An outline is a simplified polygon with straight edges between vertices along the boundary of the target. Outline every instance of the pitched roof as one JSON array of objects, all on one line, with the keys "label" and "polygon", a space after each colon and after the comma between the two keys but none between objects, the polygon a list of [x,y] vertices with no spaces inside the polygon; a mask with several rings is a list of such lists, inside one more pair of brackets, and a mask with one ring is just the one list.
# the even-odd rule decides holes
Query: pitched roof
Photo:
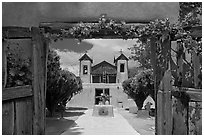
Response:
[{"label": "pitched roof", "polygon": [[114,63],[119,60],[129,60],[122,52],[121,54],[118,58],[114,59]]},{"label": "pitched roof", "polygon": [[90,60],[92,64],[93,62],[93,60],[85,53],[79,60],[79,61],[86,60]]},{"label": "pitched roof", "polygon": [[117,67],[111,64],[106,61],[101,61],[103,62],[99,63],[92,67],[92,71],[91,74],[100,74],[100,75],[105,73],[108,74],[117,74]]}]

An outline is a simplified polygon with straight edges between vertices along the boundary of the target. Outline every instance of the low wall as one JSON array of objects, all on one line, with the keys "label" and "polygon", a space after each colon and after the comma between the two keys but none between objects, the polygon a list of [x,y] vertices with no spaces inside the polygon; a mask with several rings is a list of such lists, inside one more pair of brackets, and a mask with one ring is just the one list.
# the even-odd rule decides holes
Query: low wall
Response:
[{"label": "low wall", "polygon": [[[90,108],[94,108],[93,107],[95,104],[95,88],[109,88],[110,96],[113,96],[110,99],[110,104],[114,106],[115,107],[123,107],[135,106],[135,103],[132,101],[128,100],[128,99],[127,95],[123,92],[122,84],[120,83],[107,84],[105,83],[83,83],[83,91],[79,94],[73,97],[71,101],[66,105],[71,106],[78,106]],[[119,104],[119,102],[122,102],[122,104]]]}]

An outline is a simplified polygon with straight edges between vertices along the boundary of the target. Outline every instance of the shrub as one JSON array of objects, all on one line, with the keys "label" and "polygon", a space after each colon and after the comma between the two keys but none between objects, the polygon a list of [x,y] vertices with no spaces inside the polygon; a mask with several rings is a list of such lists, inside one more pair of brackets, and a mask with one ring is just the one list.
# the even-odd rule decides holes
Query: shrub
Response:
[{"label": "shrub", "polygon": [[48,60],[48,64],[47,69],[48,67],[47,76],[47,83],[46,102],[46,106],[51,113],[52,116],[59,104],[60,104],[65,106],[67,102],[68,101],[76,94],[80,92],[82,89],[82,84],[80,79],[76,77],[73,73],[70,72],[65,70],[61,70],[60,65],[60,61],[59,63],[60,58],[55,51],[51,50],[49,51]]},{"label": "shrub", "polygon": [[153,71],[151,69],[147,69],[147,70],[142,71],[138,74],[132,78],[130,78],[122,83],[123,88],[125,93],[134,100],[138,108],[138,109],[142,109],[143,105],[143,103],[145,100],[149,95],[154,99],[154,88],[153,75]]}]

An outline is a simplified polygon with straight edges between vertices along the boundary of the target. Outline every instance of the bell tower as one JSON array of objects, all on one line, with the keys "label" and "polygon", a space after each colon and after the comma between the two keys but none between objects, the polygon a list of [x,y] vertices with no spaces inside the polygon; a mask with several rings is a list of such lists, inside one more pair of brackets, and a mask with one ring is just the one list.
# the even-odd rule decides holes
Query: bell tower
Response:
[{"label": "bell tower", "polygon": [[117,67],[117,70],[116,83],[122,83],[123,81],[128,79],[128,58],[122,53],[122,49],[120,52],[120,56],[118,58],[114,59],[114,62]]},{"label": "bell tower", "polygon": [[80,62],[79,75],[83,83],[91,83],[91,68],[93,61],[87,54],[86,52],[79,60]]}]

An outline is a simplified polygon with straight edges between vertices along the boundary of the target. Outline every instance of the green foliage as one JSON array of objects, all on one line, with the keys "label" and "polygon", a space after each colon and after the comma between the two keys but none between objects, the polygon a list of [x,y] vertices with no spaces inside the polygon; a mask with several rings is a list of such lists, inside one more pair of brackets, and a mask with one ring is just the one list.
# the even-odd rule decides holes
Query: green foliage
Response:
[{"label": "green foliage", "polygon": [[131,78],[138,74],[139,72],[143,70],[143,68],[141,67],[131,67],[133,68],[128,68],[128,78]]},{"label": "green foliage", "polygon": [[61,29],[61,32],[56,34],[50,33],[49,32],[50,30],[46,28],[45,29],[48,33],[45,34],[45,37],[52,39],[55,41],[60,40],[67,37],[76,38],[80,41],[84,39],[90,39],[95,37],[95,36],[99,37],[103,35],[111,34],[112,36],[116,36],[121,38],[124,39],[136,38],[146,36],[153,36],[162,35],[163,31],[168,31],[170,28],[170,23],[168,19],[158,19],[149,23],[149,24],[142,25],[134,24],[130,24],[126,25],[126,22],[122,21],[116,21],[112,19],[107,18],[107,15],[101,15],[98,21],[98,23],[85,23],[81,22],[77,24],[70,28],[65,29]]},{"label": "green foliage", "polygon": [[47,89],[49,89],[48,93],[51,89],[52,92],[52,90],[56,90],[55,87],[56,89],[55,83],[57,83],[58,79],[58,78],[60,75],[60,69],[61,71],[60,64],[60,58],[57,54],[56,51],[49,49],[48,55],[47,66]]},{"label": "green foliage", "polygon": [[[183,80],[187,82],[181,83],[192,87],[193,83],[193,66],[192,62],[188,62],[185,58],[185,56],[187,53],[192,55],[194,52],[201,57],[202,57],[202,36],[198,34],[199,32],[198,27],[202,26],[201,22],[202,8],[202,3],[200,2],[180,2],[180,11],[179,22],[176,24],[169,24],[168,20],[157,20],[148,24],[144,26],[143,27],[141,33],[140,33],[142,37],[140,37],[136,43],[136,44],[129,48],[132,54],[129,58],[139,62],[141,67],[149,69],[154,65],[150,63],[150,59],[151,51],[150,46],[148,43],[148,38],[153,37],[154,37],[161,42],[162,40],[163,42],[162,37],[166,35],[170,35],[172,39],[180,39],[181,45],[183,45],[182,49],[177,51],[171,50],[176,53],[177,58],[182,55],[185,65],[184,69],[184,73],[185,79]],[[171,51],[167,51],[167,49],[159,44],[160,45],[155,45],[156,53],[157,67],[158,73],[157,72],[158,86],[160,79],[163,77],[158,78],[158,74],[159,73],[165,71],[166,67],[162,70],[163,67],[167,66],[165,61],[167,57],[166,56]],[[178,77],[175,75],[176,80],[174,81],[178,81]],[[177,65],[175,70],[177,70]],[[191,34],[194,32],[194,35]],[[198,61],[201,62],[201,59]],[[202,69],[202,66],[199,67]]]},{"label": "green foliage", "polygon": [[140,67],[144,68],[149,69],[152,67],[150,61],[150,56],[151,52],[149,44],[148,44],[146,40],[146,42],[142,42],[139,40],[137,40],[136,44],[135,44],[131,47],[128,48],[131,52],[132,55],[128,58],[135,60],[133,61],[138,61],[140,65]]},{"label": "green foliage", "polygon": [[202,2],[180,2],[179,5],[180,5],[179,20],[182,26],[193,26],[200,25],[202,24],[201,20],[202,12]]},{"label": "green foliage", "polygon": [[23,49],[19,47],[13,48],[11,49],[8,45],[7,50],[7,80],[6,87],[12,87],[19,86],[30,85],[32,84],[32,80],[31,66],[31,60],[32,59],[23,57],[24,53]]},{"label": "green foliage", "polygon": [[123,88],[125,93],[134,100],[138,107],[138,109],[142,109],[143,105],[143,103],[149,94],[154,100],[154,86],[153,75],[153,71],[150,69],[147,70],[141,71],[139,74],[134,77],[124,81],[122,84]]},{"label": "green foliage", "polygon": [[60,58],[54,50],[49,50],[48,61],[47,69],[48,67],[47,76],[47,84],[46,101],[46,105],[48,109],[51,112],[52,116],[59,104],[67,105],[66,104],[68,100],[69,101],[73,96],[74,95],[78,93],[82,90],[82,83],[80,79],[76,77],[73,73],[70,72],[65,70],[61,70],[60,65],[60,61],[59,63]]}]

